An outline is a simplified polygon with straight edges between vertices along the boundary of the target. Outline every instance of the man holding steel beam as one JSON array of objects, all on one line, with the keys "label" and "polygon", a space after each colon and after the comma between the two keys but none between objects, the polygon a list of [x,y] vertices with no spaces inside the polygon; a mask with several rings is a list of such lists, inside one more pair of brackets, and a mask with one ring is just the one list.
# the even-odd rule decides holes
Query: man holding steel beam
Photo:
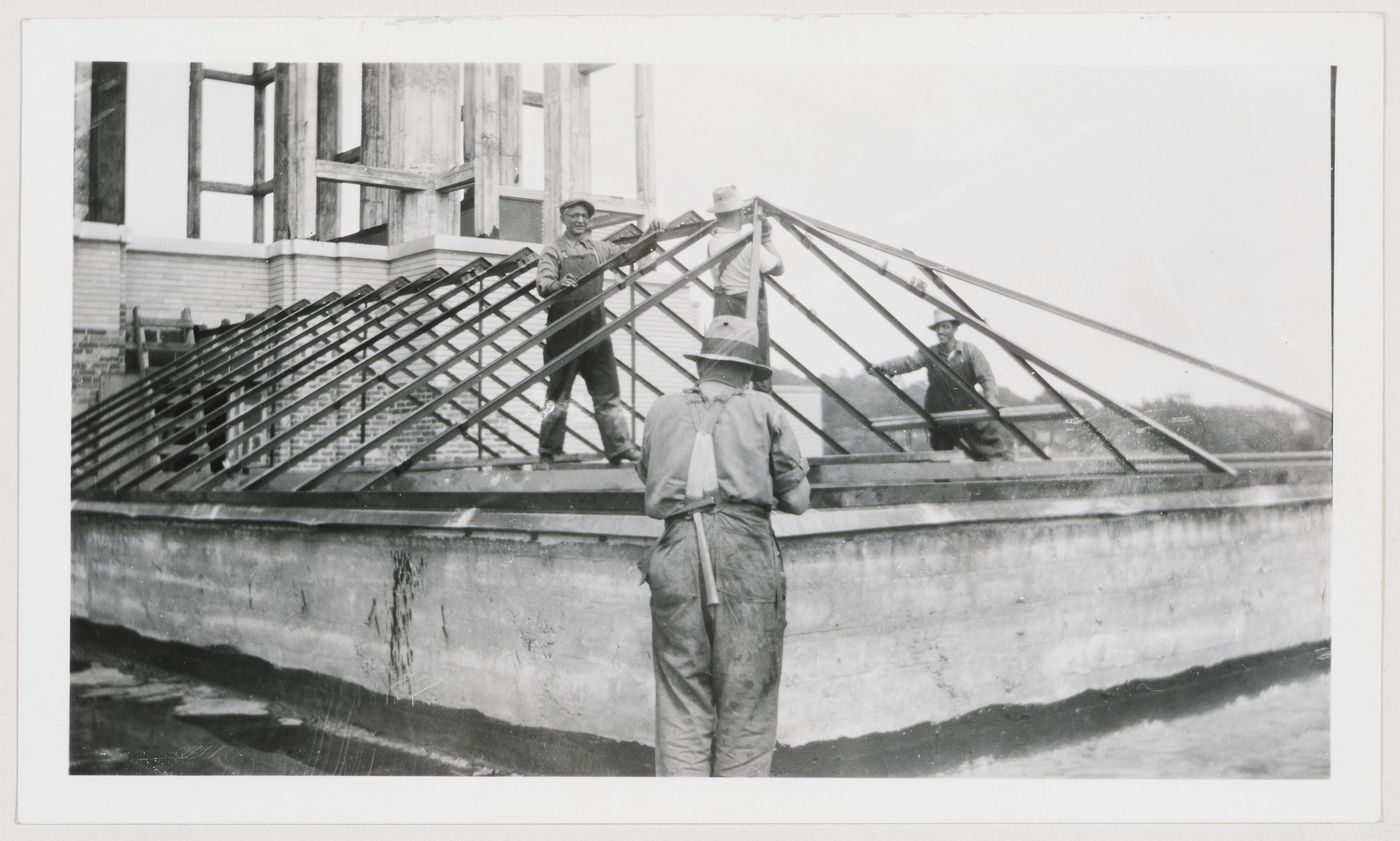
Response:
[{"label": "man holding steel beam", "polygon": [[638,472],[645,484],[645,510],[649,517],[665,520],[664,534],[640,567],[651,592],[653,656],[656,685],[656,772],[658,776],[767,776],[776,742],[777,707],[786,612],[786,578],[769,517],[772,509],[800,515],[809,505],[808,467],[784,413],[770,395],[746,387],[754,375],[772,373],[761,360],[756,326],[737,316],[719,316],[708,326],[699,354],[686,354],[698,364],[699,383],[684,392],[660,397],[648,413]]},{"label": "man holding steel beam", "polygon": [[[760,248],[756,250],[745,247],[713,268],[715,283],[714,316],[733,315],[752,318],[757,324],[761,361],[766,365],[769,360],[769,337],[766,294],[760,286],[753,316],[746,315],[753,276],[753,261],[757,253],[758,271],[764,275],[777,276],[784,272],[783,260],[771,239],[772,226],[760,219]],[[719,253],[737,239],[751,236],[753,220],[753,200],[740,197],[734,184],[713,190],[713,205],[708,209],[716,215],[716,225],[707,246],[709,257]],[[754,375],[754,389],[771,393],[771,372]]]}]

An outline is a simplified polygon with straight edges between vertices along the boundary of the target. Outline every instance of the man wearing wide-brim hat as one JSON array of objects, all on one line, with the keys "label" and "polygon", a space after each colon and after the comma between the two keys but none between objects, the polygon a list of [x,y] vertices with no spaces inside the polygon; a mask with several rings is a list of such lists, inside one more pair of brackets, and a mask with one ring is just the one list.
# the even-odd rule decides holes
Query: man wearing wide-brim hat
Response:
[{"label": "man wearing wide-brim hat", "polygon": [[641,567],[651,592],[653,658],[656,687],[656,773],[660,776],[767,776],[776,739],[777,710],[786,609],[785,573],[769,518],[772,508],[800,515],[809,505],[808,467],[782,410],[771,396],[745,387],[754,373],[771,373],[760,356],[755,325],[737,316],[719,316],[708,327],[699,353],[686,355],[696,361],[700,381],[685,392],[661,396],[648,412],[638,473],[645,483],[645,513],[666,523],[663,534]]},{"label": "man wearing wide-brim hat", "polygon": [[[568,410],[576,377],[582,375],[593,402],[594,414],[606,456],[614,464],[638,459],[639,451],[631,437],[631,419],[622,402],[613,345],[609,336],[585,351],[548,377],[539,446],[540,460],[549,462],[563,452]],[[541,293],[550,296],[547,323],[554,324],[603,290],[602,272],[589,277],[600,265],[626,251],[613,243],[594,240],[589,233],[595,206],[586,198],[573,197],[560,204],[560,215],[566,232],[542,250],[536,274],[536,286]],[[605,310],[600,303],[545,340],[543,354],[545,365],[569,351],[583,339],[606,324]]]},{"label": "man wearing wide-brim hat", "polygon": [[[951,314],[935,310],[930,329],[935,331],[939,342],[929,350],[946,364],[941,365],[926,356],[923,350],[872,365],[869,370],[893,376],[925,368],[929,378],[923,407],[930,413],[982,408],[971,392],[974,386],[979,387],[985,400],[994,406],[999,406],[997,383],[985,355],[974,344],[956,339],[955,334],[960,322]],[[1010,458],[1009,446],[999,424],[987,420],[957,425],[935,425],[929,429],[930,446],[935,450],[952,450],[961,440],[973,460],[1004,460]]]},{"label": "man wearing wide-brim hat", "polygon": [[[726,258],[712,270],[715,281],[714,315],[746,315],[752,262],[752,248],[745,247]],[[716,225],[707,244],[709,257],[719,253],[736,240],[751,236],[751,227],[744,223],[754,200],[741,196],[733,184],[715,188],[710,212],[716,215]],[[769,276],[781,275],[784,270],[782,258],[773,243],[771,235],[772,226],[764,224],[760,240],[759,272]],[[760,351],[765,364],[769,359],[769,340],[766,296],[761,287],[756,313]],[[754,389],[771,392],[771,374],[760,374],[754,378]]]}]

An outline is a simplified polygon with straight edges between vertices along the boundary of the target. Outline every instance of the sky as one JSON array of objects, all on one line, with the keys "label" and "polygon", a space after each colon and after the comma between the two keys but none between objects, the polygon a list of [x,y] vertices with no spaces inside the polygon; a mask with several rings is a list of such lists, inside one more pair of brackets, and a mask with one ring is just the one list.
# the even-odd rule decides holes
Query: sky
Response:
[{"label": "sky", "polygon": [[[1190,353],[1325,407],[1330,405],[1329,84],[1327,67],[996,67],[825,63],[812,66],[655,64],[655,130],[659,213],[666,218],[709,207],[712,188],[730,183],[774,202]],[[1247,387],[955,281],[953,286],[992,324],[1029,350],[1118,400],[1134,401],[1181,392],[1202,402],[1284,405]],[[128,226],[137,235],[179,236],[183,233],[185,65],[132,65],[129,96]],[[905,353],[913,347],[782,231],[777,244],[788,266],[783,282],[871,360]],[[621,64],[593,76],[594,193],[634,194],[631,72]],[[251,168],[251,93],[241,86],[207,85],[205,178],[246,182]],[[785,303],[772,303],[772,333],[817,371],[853,373],[860,366]],[[204,238],[249,241],[247,198],[206,193]],[[867,271],[850,269],[918,334],[927,336],[928,308]],[[958,336],[985,349],[1003,384],[1027,397],[1039,390],[992,342],[964,326]],[[524,186],[542,187],[540,112],[525,108]],[[346,65],[345,147],[356,145],[358,65]],[[524,88],[541,88],[539,65],[524,66]]]}]

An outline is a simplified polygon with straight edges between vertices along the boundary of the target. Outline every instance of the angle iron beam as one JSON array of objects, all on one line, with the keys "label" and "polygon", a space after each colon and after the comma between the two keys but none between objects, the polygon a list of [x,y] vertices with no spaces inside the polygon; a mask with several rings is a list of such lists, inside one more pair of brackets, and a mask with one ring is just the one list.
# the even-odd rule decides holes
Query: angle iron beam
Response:
[{"label": "angle iron beam", "polygon": [[[74,449],[85,446],[93,440],[104,438],[107,446],[125,438],[133,428],[132,423],[139,424],[153,401],[165,399],[197,384],[212,373],[225,367],[230,360],[249,352],[249,348],[260,346],[267,337],[286,325],[311,317],[331,304],[339,295],[332,293],[313,303],[301,300],[279,313],[279,317],[263,322],[259,328],[251,331],[236,331],[236,338],[233,342],[208,343],[181,358],[193,358],[179,377],[166,377],[163,382],[155,383],[140,396],[140,401],[128,401],[125,407],[112,413],[84,430],[74,433]],[[88,462],[89,457],[75,462],[74,468]]]},{"label": "angle iron beam", "polygon": [[[456,284],[463,270],[445,275],[438,269],[415,281],[405,283],[393,282],[373,292],[362,301],[363,308],[337,327],[342,335],[326,343],[317,337],[298,347],[292,356],[299,357],[294,364],[284,367],[261,383],[265,397],[226,419],[226,427],[231,427],[261,413],[265,407],[274,407],[274,414],[257,420],[222,444],[211,446],[209,451],[158,487],[162,488],[175,485],[205,465],[262,431],[296,406],[275,410],[276,401],[323,373],[347,361],[353,364],[346,376],[363,370],[366,362],[354,360],[357,351],[378,341],[384,332],[379,332],[288,385],[272,393],[271,386],[295,374],[352,339],[354,334],[381,328],[390,316],[441,287]],[[166,461],[194,453],[218,434],[217,428],[200,436],[180,450],[140,474],[127,485],[133,485],[158,472]],[[261,454],[260,450],[243,456],[227,467],[231,470]],[[306,353],[306,349],[317,343],[322,343],[322,348]]]},{"label": "angle iron beam", "polygon": [[[780,395],[775,392],[770,395],[781,407],[813,432],[829,446],[841,453],[847,452],[843,446],[833,438],[828,433]],[[661,302],[657,307],[674,322],[703,344],[703,334],[666,304]],[[698,377],[693,370],[678,362],[670,355],[662,351],[648,340],[643,338],[643,342],[654,349],[657,355],[687,378],[692,383],[698,382]],[[690,274],[690,270],[672,255],[664,260],[678,268],[682,273]],[[712,290],[704,282],[698,274],[692,274],[691,281],[712,294]],[[639,284],[634,289],[648,298],[653,294]],[[634,330],[634,335],[642,338],[640,332]],[[775,348],[780,347],[773,342]]]},{"label": "angle iron beam", "polygon": [[[207,366],[201,374],[179,382],[166,390],[153,394],[146,403],[129,409],[121,423],[110,430],[99,434],[105,439],[100,448],[74,460],[72,469],[75,473],[71,481],[75,484],[88,480],[122,457],[144,447],[151,449],[159,448],[165,440],[177,437],[201,425],[198,421],[205,408],[218,405],[219,399],[257,379],[258,373],[267,369],[268,365],[258,366],[269,359],[276,365],[275,353],[264,344],[256,350],[236,349],[226,355],[231,359],[246,355],[250,357],[235,369],[229,370],[221,359],[220,364]],[[333,293],[315,304],[292,308],[302,312],[307,321],[337,308],[339,295]],[[209,389],[202,381],[218,373],[223,380],[252,369],[248,375],[200,396],[196,396]],[[162,417],[154,413],[157,403],[178,404],[188,402],[188,407],[172,416]],[[187,419],[192,422],[176,430]],[[134,443],[121,445],[134,438]]]},{"label": "angle iron beam", "polygon": [[[97,418],[130,401],[140,399],[145,391],[183,372],[194,365],[196,360],[187,357],[183,357],[122,389],[105,400],[75,415],[71,426],[75,432],[93,423]],[[213,352],[217,347],[237,339],[239,334],[284,312],[283,307],[275,306],[242,321],[232,330],[205,344],[204,351]]]},{"label": "angle iron beam", "polygon": [[[768,286],[784,298],[805,317],[858,363],[864,371],[874,364],[852,346],[813,311],[790,292],[775,278],[770,278]],[[875,376],[898,399],[920,416],[928,419],[928,414],[921,405],[902,390],[888,377],[877,372]],[[970,454],[968,446],[959,439],[957,443],[964,452]]]},{"label": "angle iron beam", "polygon": [[[1018,365],[1038,383],[1044,391],[1052,396],[1079,422],[1086,424],[1091,433],[1118,463],[1128,472],[1136,472],[1136,466],[1102,431],[1029,362],[1020,356],[1011,355]],[[981,318],[981,314],[972,308],[935,272],[925,266],[919,266],[920,270],[952,300],[975,317]],[[846,253],[856,256],[856,252],[828,235],[813,229],[812,233]]]},{"label": "angle iron beam", "polygon": [[923,257],[907,249],[893,247],[808,216],[778,206],[766,200],[761,200],[764,206],[777,213],[828,233],[872,248],[886,254],[898,257],[943,275],[951,276],[975,286],[1116,337],[1192,364],[1262,391],[1330,421],[1333,416],[1331,411],[1206,360],[1088,317]]},{"label": "angle iron beam", "polygon": [[[379,332],[362,340],[270,395],[229,422],[241,421],[245,416],[259,413],[265,405],[276,405],[276,401],[348,361],[351,367],[269,415],[255,421],[242,432],[238,438],[217,446],[175,475],[161,487],[174,485],[233,447],[274,424],[279,420],[350,377],[363,374],[373,362],[425,331],[419,331],[396,341],[387,348],[374,349],[381,340],[397,331],[408,318],[425,312],[431,304],[425,304],[405,317],[385,326],[391,316],[403,312],[439,287],[457,284],[465,268],[423,286],[416,281],[382,302],[390,307],[357,327],[344,326],[342,337],[299,361],[297,365],[275,377],[273,381],[302,369],[321,356],[335,350],[355,338],[354,333],[366,334],[372,328]],[[197,487],[201,489],[226,480],[228,472],[270,451],[290,435],[282,434],[273,436],[240,457],[222,473],[212,475]],[[516,261],[518,252],[477,275],[466,279],[464,284],[450,291],[451,295],[462,293],[470,284],[488,277]],[[458,306],[466,307],[489,292],[495,285],[470,296]],[[527,261],[512,273],[523,273],[533,267],[533,261]],[[207,435],[187,446],[192,452],[211,436]],[[306,424],[300,424],[294,428],[298,432]],[[373,352],[369,357],[361,355],[368,350]],[[323,409],[316,417],[326,414]]]},{"label": "angle iron beam", "polygon": [[[566,424],[565,431],[597,453],[603,453],[602,448],[573,429]],[[537,439],[540,433],[538,429],[526,425],[502,409],[501,414],[530,430]],[[521,400],[533,411],[542,411],[543,407],[522,393]],[[511,384],[497,374],[491,374],[491,380],[504,388],[508,388]],[[488,347],[500,354],[507,353],[506,349],[497,342],[491,341]],[[534,370],[517,358],[514,363],[528,374]],[[449,352],[456,353],[462,350],[451,342],[447,342],[443,345]],[[485,337],[480,329],[475,326],[468,329],[479,339]],[[532,294],[527,294],[524,298],[532,304],[540,303],[540,299]],[[516,325],[516,330],[528,337],[532,335],[529,330],[520,325]],[[588,417],[593,419],[594,413],[578,407]],[[461,381],[453,373],[444,372],[455,381]],[[515,290],[522,287],[511,280],[511,285]],[[509,320],[509,317],[497,313],[497,316]],[[463,320],[454,316],[459,323]]]},{"label": "angle iron beam", "polygon": [[[966,391],[982,409],[989,411],[999,423],[1025,444],[1033,453],[1043,460],[1049,460],[1049,455],[1016,425],[1002,418],[997,408],[954,370],[950,364],[937,354],[918,336],[910,330],[881,304],[823,250],[792,222],[784,219],[784,227],[798,239],[800,243],[821,260],[829,269],[904,337],[917,347],[924,359],[934,362],[944,374]],[[935,424],[930,416],[930,427]]]},{"label": "angle iron beam", "polygon": [[[361,411],[353,418],[241,486],[240,490],[257,490],[356,426],[391,406],[410,389],[399,389]],[[482,289],[442,314],[432,318],[421,327],[395,339],[387,348],[381,348],[358,364],[357,368],[367,365],[434,329],[451,316],[483,300],[502,285],[535,266],[535,261],[528,261],[498,282]],[[466,329],[467,325],[474,323],[512,303],[521,293],[512,294],[479,312],[461,326],[450,329],[447,333],[436,337],[406,358],[393,365],[386,373],[405,367]],[[322,407],[275,435],[243,457],[247,460],[268,451],[302,431],[330,411],[330,407]],[[278,413],[283,416],[308,403],[317,396],[317,392],[334,387],[356,373],[353,369],[336,376],[316,390],[299,398]],[[456,354],[446,362],[436,366],[423,376],[435,376],[445,368],[460,362],[465,356]],[[362,383],[340,397],[347,400],[368,390],[370,383]],[[404,321],[422,315],[435,304],[430,303],[405,317]],[[224,480],[224,476],[213,476],[201,487]],[[363,348],[363,344],[351,349],[351,354]]]},{"label": "angle iron beam", "polygon": [[[649,266],[633,273],[621,283],[603,290],[539,333],[519,344],[505,356],[495,360],[461,383],[446,390],[444,395],[452,395],[464,388],[476,385],[485,375],[499,370],[508,361],[513,360],[580,318],[634,278],[650,270]],[[242,486],[240,490],[256,490],[328,444],[347,429],[364,421],[383,410],[401,395],[390,394],[352,419],[271,469]],[[355,460],[364,456],[408,426],[441,401],[441,397],[402,418],[376,437],[298,486],[299,491],[313,488]],[[434,367],[426,376],[431,376],[460,362],[503,335],[514,325],[523,324],[548,306],[546,299]],[[632,249],[649,249],[656,240],[659,232],[653,232],[627,252],[614,256],[587,274],[579,283],[585,283],[624,263],[633,262]],[[529,284],[472,316],[467,324],[479,323],[529,291]],[[708,225],[698,230],[673,251],[683,250],[708,232]],[[465,324],[432,341],[427,348],[433,348],[465,329]],[[560,358],[574,359],[582,350],[577,346]],[[439,447],[446,439],[441,435],[429,443],[433,450]],[[323,409],[298,425],[302,425],[324,413]],[[421,449],[409,456],[410,461],[422,453]],[[479,412],[473,415],[473,422],[483,416]],[[537,374],[526,379],[535,382]]]},{"label": "angle iron beam", "polygon": [[[770,346],[796,367],[825,392],[850,412],[878,437],[885,441],[895,452],[905,452],[904,448],[885,433],[873,427],[868,419],[833,389],[812,372],[792,354],[770,337]],[[771,395],[787,411],[816,434],[829,446],[838,453],[847,454],[848,450],[821,427],[775,392]],[[669,314],[692,334],[703,342],[703,335],[663,304],[660,308]],[[713,298],[716,291],[697,274],[691,281]],[[675,258],[669,261],[685,273],[688,269]]]},{"label": "angle iron beam", "polygon": [[[690,281],[691,277],[715,265],[742,245],[742,241],[736,241],[705,261],[691,272],[672,281],[664,288],[629,310],[620,318],[597,329],[568,352],[552,360],[532,375],[479,409],[475,416],[462,421],[463,425],[469,425],[530,386],[570,363],[580,355],[647,311],[659,305],[670,295]],[[619,283],[604,289],[566,316],[548,327],[538,336],[541,341],[575,321],[587,311],[623,289],[635,285],[636,278],[650,270],[651,266],[633,273]],[[439,436],[369,481],[360,490],[367,491],[408,471],[415,464],[445,443],[445,437]],[[675,254],[692,244],[703,234],[702,230],[668,253]],[[327,473],[303,484],[297,490],[312,490]],[[372,449],[391,436],[392,430],[363,446]],[[506,359],[493,361],[487,368],[503,366]],[[523,353],[530,343],[523,343],[513,354]],[[409,418],[399,422],[406,426]]]},{"label": "angle iron beam", "polygon": [[[1126,418],[1136,421],[1153,431],[1168,444],[1213,471],[1233,476],[1239,472],[1212,454],[1135,409],[1119,404],[1101,392],[1021,346],[959,308],[937,298],[905,282],[906,289],[932,305],[952,314],[961,321],[994,341],[1009,353],[1025,358]],[[786,215],[789,211],[773,208],[778,214]]]}]

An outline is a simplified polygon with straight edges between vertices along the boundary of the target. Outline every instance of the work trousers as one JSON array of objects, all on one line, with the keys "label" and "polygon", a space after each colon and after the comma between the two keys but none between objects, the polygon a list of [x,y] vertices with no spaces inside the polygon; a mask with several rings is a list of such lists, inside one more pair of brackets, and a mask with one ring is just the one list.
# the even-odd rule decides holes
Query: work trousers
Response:
[{"label": "work trousers", "polygon": [[[573,388],[577,377],[581,374],[592,399],[595,418],[605,453],[610,458],[617,457],[634,446],[630,426],[630,417],[622,405],[615,358],[611,338],[606,338],[565,365],[548,377],[545,408],[542,420],[539,450],[541,456],[557,456],[563,452],[568,412]],[[562,355],[587,334],[571,326],[545,340],[544,359],[545,365]]]},{"label": "work trousers", "polygon": [[[771,367],[770,354],[770,344],[766,293],[760,285],[759,303],[757,310],[757,321],[760,358],[764,365]],[[739,295],[729,295],[717,291],[714,298],[713,316],[729,315],[746,316],[747,294]],[[760,375],[756,372],[752,381],[754,390],[772,393],[771,374]]]},{"label": "work trousers", "polygon": [[753,506],[723,505],[702,515],[721,601],[715,610],[704,607],[695,528],[689,515],[671,518],[643,571],[651,590],[653,655],[656,689],[656,775],[661,776],[768,776],[775,745],[785,619],[785,577],[766,511]]},{"label": "work trousers", "polygon": [[947,450],[956,449],[959,438],[968,448],[970,458],[977,461],[998,460],[1010,460],[1009,446],[1000,424],[984,421],[952,426],[936,426],[929,429],[930,446],[934,450]]}]

